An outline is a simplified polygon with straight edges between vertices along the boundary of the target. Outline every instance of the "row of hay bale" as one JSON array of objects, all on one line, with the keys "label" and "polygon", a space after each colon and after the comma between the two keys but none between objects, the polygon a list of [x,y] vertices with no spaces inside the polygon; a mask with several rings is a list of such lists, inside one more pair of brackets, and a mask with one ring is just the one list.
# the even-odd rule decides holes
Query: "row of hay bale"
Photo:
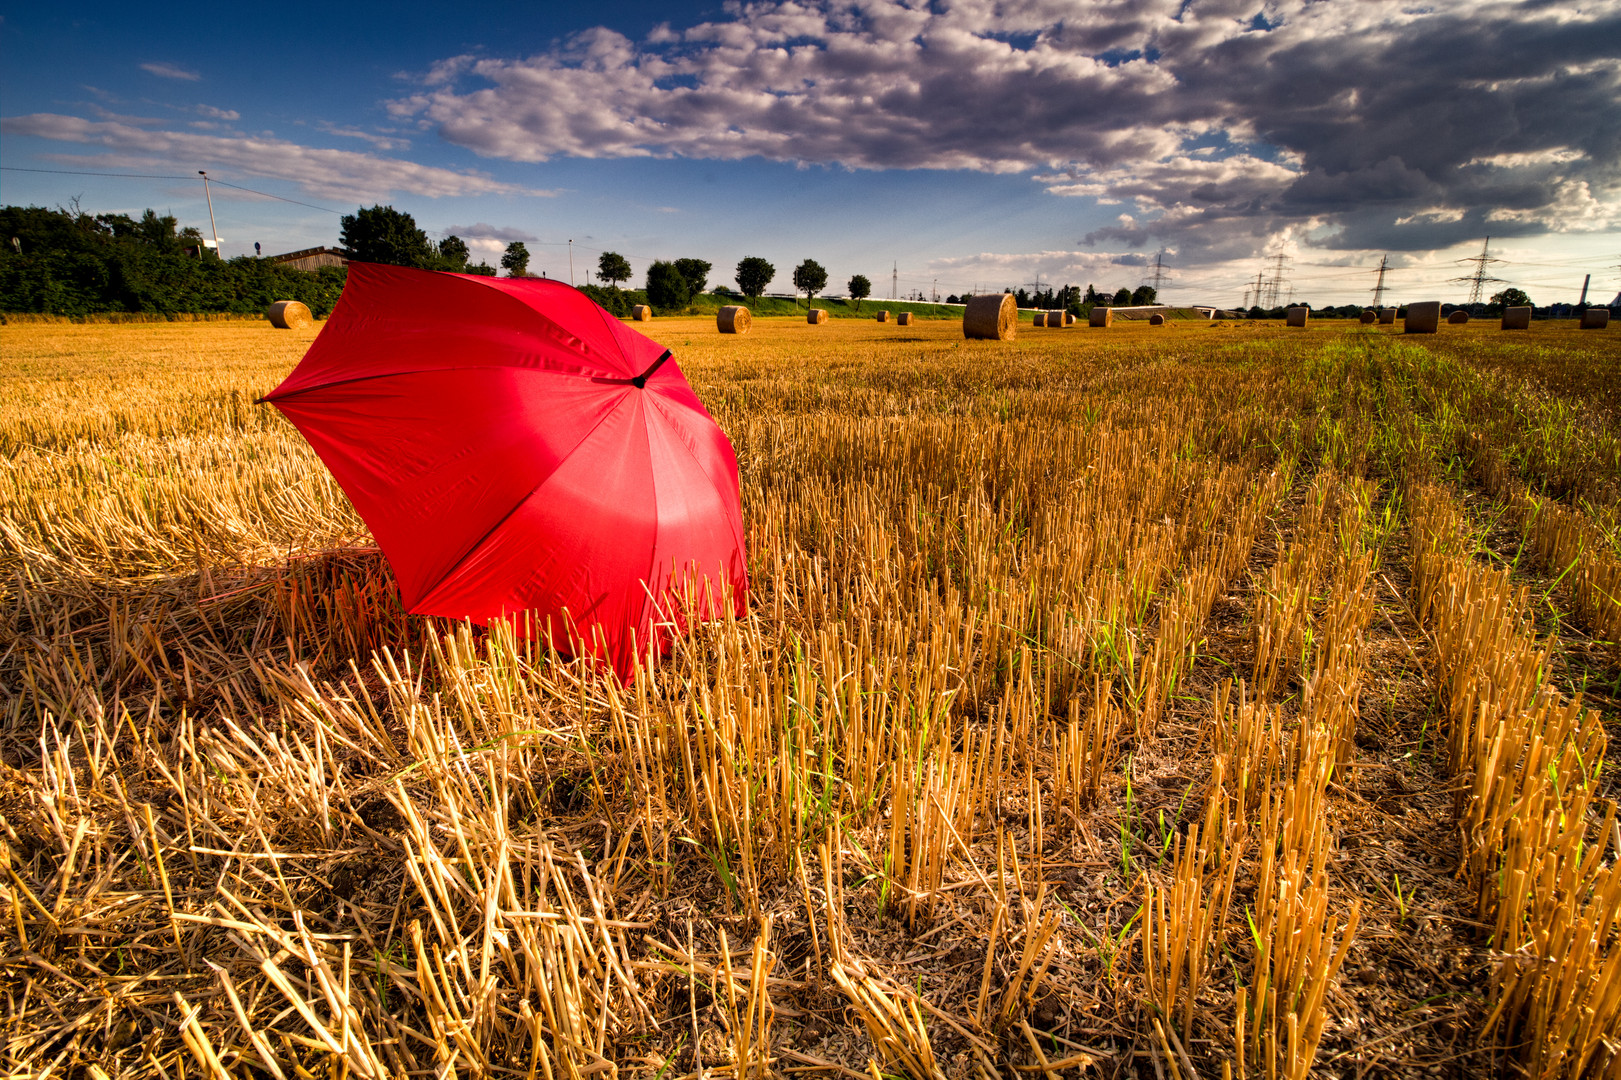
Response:
[{"label": "row of hay bale", "polygon": [[[1006,340],[1015,339],[1018,313],[1013,296],[1005,293],[972,297],[964,308],[964,337],[977,339]],[[1440,302],[1409,303],[1404,329],[1408,333],[1436,333],[1441,319]],[[721,308],[716,320],[720,333],[747,333],[752,319],[747,307],[730,306]],[[1064,311],[1042,311],[1033,316],[1034,327],[1067,327],[1075,324],[1075,317]],[[1531,308],[1515,307],[1504,310],[1502,325],[1504,330],[1529,328]],[[1363,324],[1394,325],[1398,308],[1365,309],[1360,318]],[[1607,326],[1609,313],[1604,307],[1584,311],[1581,323],[1583,330]],[[1114,322],[1111,308],[1104,306],[1093,307],[1088,320],[1089,327],[1107,328]],[[1300,328],[1308,326],[1310,308],[1296,305],[1286,311],[1286,326]],[[829,314],[823,309],[810,309],[806,322],[816,326],[826,322]],[[1468,323],[1468,313],[1457,309],[1446,318],[1451,325]],[[912,325],[915,316],[910,312],[899,312],[894,319],[899,326]],[[1165,326],[1165,316],[1155,313],[1146,320],[1150,326]],[[885,310],[875,313],[875,321],[889,323],[892,313]]]},{"label": "row of hay bale", "polygon": [[[752,322],[752,317],[748,308],[740,306],[724,306],[717,312],[717,327],[719,332],[727,334],[742,334],[748,331]],[[813,309],[808,310],[807,321],[808,325],[820,325],[828,322],[829,314],[826,309]],[[900,312],[895,317],[896,325],[909,326],[913,324],[915,316],[913,312]],[[875,314],[875,321],[882,323],[889,323],[892,313],[883,309]]]},{"label": "row of hay bale", "polygon": [[[1441,302],[1432,301],[1408,304],[1403,330],[1407,333],[1437,333],[1441,322]],[[1529,306],[1514,306],[1503,309],[1500,326],[1502,330],[1530,329],[1533,309]],[[1365,324],[1394,325],[1399,309],[1388,307],[1380,309],[1367,309],[1360,314],[1360,323]],[[1595,308],[1583,312],[1579,325],[1581,329],[1601,329],[1607,326],[1609,319],[1609,309]],[[1286,311],[1286,325],[1290,327],[1306,327],[1309,319],[1309,307],[1295,306]],[[1448,325],[1466,325],[1472,318],[1464,309],[1455,309],[1446,316],[1445,320]]]}]

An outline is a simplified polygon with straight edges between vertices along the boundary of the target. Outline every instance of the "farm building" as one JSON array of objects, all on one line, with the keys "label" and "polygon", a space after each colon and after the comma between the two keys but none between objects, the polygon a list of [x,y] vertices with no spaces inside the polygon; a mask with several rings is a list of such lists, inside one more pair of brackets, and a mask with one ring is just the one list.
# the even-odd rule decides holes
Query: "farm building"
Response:
[{"label": "farm building", "polygon": [[283,265],[293,269],[315,271],[324,267],[346,267],[349,259],[341,250],[323,246],[267,257],[265,261]]}]

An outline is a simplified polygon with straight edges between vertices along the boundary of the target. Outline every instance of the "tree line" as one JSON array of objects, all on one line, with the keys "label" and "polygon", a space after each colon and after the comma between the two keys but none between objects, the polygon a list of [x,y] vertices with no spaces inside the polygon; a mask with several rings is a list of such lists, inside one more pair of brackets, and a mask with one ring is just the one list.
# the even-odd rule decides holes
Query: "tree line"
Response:
[{"label": "tree line", "polygon": [[[344,250],[360,261],[492,275],[496,270],[482,263],[470,266],[468,246],[454,234],[435,245],[409,214],[387,206],[373,206],[342,218],[341,240]],[[628,315],[633,304],[644,301],[660,312],[682,310],[706,290],[713,263],[699,258],[656,260],[649,266],[640,298],[626,293],[620,287],[634,276],[629,260],[619,252],[601,251],[594,276],[602,285],[585,284],[580,289],[615,315]],[[749,256],[739,261],[734,270],[738,293],[720,284],[712,291],[719,295],[758,298],[775,278],[776,267],[763,257]],[[806,259],[793,270],[792,279],[796,293],[803,293],[808,303],[827,288],[828,272],[814,259]],[[508,243],[500,259],[500,266],[512,277],[529,277],[530,253],[522,240]],[[871,294],[871,282],[865,275],[854,275],[847,283],[848,294],[858,304]]]},{"label": "tree line", "polygon": [[[306,272],[248,256],[222,261],[194,227],[180,227],[175,217],[148,209],[139,220],[123,214],[87,214],[75,202],[68,208],[0,206],[0,311],[50,313],[74,316],[118,312],[166,314],[219,312],[258,313],[275,300],[298,299],[322,317],[335,305],[347,275],[341,267]],[[498,270],[482,260],[473,264],[468,242],[452,234],[435,243],[407,212],[376,204],[340,218],[340,245],[351,260],[493,276]],[[616,315],[627,315],[633,303],[644,301],[663,313],[684,310],[708,288],[713,264],[700,258],[656,259],[649,267],[640,297],[620,289],[633,276],[629,260],[617,252],[601,252],[595,275],[601,286],[586,283],[581,289]],[[1089,284],[1083,292],[1074,286],[1014,294],[1020,307],[1067,308],[1083,313],[1096,303],[1133,304],[1154,303],[1154,290],[1147,286],[1102,294]],[[733,269],[736,290],[715,284],[713,295],[757,299],[776,278],[776,267],[764,257],[746,256]],[[806,258],[790,273],[794,292],[810,303],[828,287],[828,272],[817,260]],[[509,242],[498,263],[510,276],[529,277],[530,254],[523,241]],[[846,293],[857,308],[872,293],[871,279],[858,273],[846,281]],[[953,294],[947,302],[967,301]]]},{"label": "tree line", "polygon": [[147,209],[139,219],[123,214],[89,214],[75,203],[65,208],[0,206],[0,311],[81,316],[110,313],[259,313],[276,300],[300,300],[319,316],[329,312],[340,294],[346,276],[341,268],[302,271],[248,257],[222,261],[193,227],[180,228],[176,218]]}]

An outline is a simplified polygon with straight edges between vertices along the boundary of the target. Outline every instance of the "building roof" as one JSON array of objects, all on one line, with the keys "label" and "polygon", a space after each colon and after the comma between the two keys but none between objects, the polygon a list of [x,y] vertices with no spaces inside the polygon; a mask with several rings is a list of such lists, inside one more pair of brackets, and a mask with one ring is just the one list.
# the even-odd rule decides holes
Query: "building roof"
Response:
[{"label": "building roof", "polygon": [[265,257],[265,261],[275,263],[286,262],[319,255],[330,255],[348,261],[348,255],[341,249],[320,246],[313,248],[300,250],[282,254]]}]

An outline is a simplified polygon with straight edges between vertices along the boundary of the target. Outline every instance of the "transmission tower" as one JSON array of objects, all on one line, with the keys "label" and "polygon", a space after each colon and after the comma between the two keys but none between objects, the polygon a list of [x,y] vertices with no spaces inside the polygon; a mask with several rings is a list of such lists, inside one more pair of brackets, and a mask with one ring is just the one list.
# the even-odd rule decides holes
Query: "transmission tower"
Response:
[{"label": "transmission tower", "polygon": [[1475,264],[1475,272],[1469,275],[1450,280],[1454,282],[1470,284],[1471,288],[1468,305],[1472,306],[1481,304],[1485,285],[1492,283],[1506,283],[1504,280],[1490,275],[1488,271],[1488,265],[1504,261],[1489,255],[1489,243],[1490,239],[1489,234],[1485,239],[1481,254],[1477,256],[1457,261]]},{"label": "transmission tower", "polygon": [[[1246,309],[1251,306],[1260,306],[1262,297],[1264,271],[1258,271],[1254,283],[1247,283],[1246,290]],[[1249,303],[1253,293],[1253,304]]]},{"label": "transmission tower", "polygon": [[892,276],[891,299],[898,299],[898,263],[892,262]]},{"label": "transmission tower", "polygon": [[1165,268],[1163,264],[1163,257],[1166,250],[1162,248],[1156,255],[1153,265],[1153,274],[1148,283],[1154,291],[1157,301],[1166,277]]},{"label": "transmission tower", "polygon": [[1376,310],[1381,306],[1385,283],[1385,277],[1388,267],[1388,255],[1382,256],[1375,287],[1373,291],[1373,306]]},{"label": "transmission tower", "polygon": [[1285,287],[1284,274],[1285,266],[1288,256],[1281,252],[1273,257],[1274,264],[1272,277],[1266,282],[1266,295],[1269,302],[1262,305],[1270,309],[1278,307],[1280,291]]}]

